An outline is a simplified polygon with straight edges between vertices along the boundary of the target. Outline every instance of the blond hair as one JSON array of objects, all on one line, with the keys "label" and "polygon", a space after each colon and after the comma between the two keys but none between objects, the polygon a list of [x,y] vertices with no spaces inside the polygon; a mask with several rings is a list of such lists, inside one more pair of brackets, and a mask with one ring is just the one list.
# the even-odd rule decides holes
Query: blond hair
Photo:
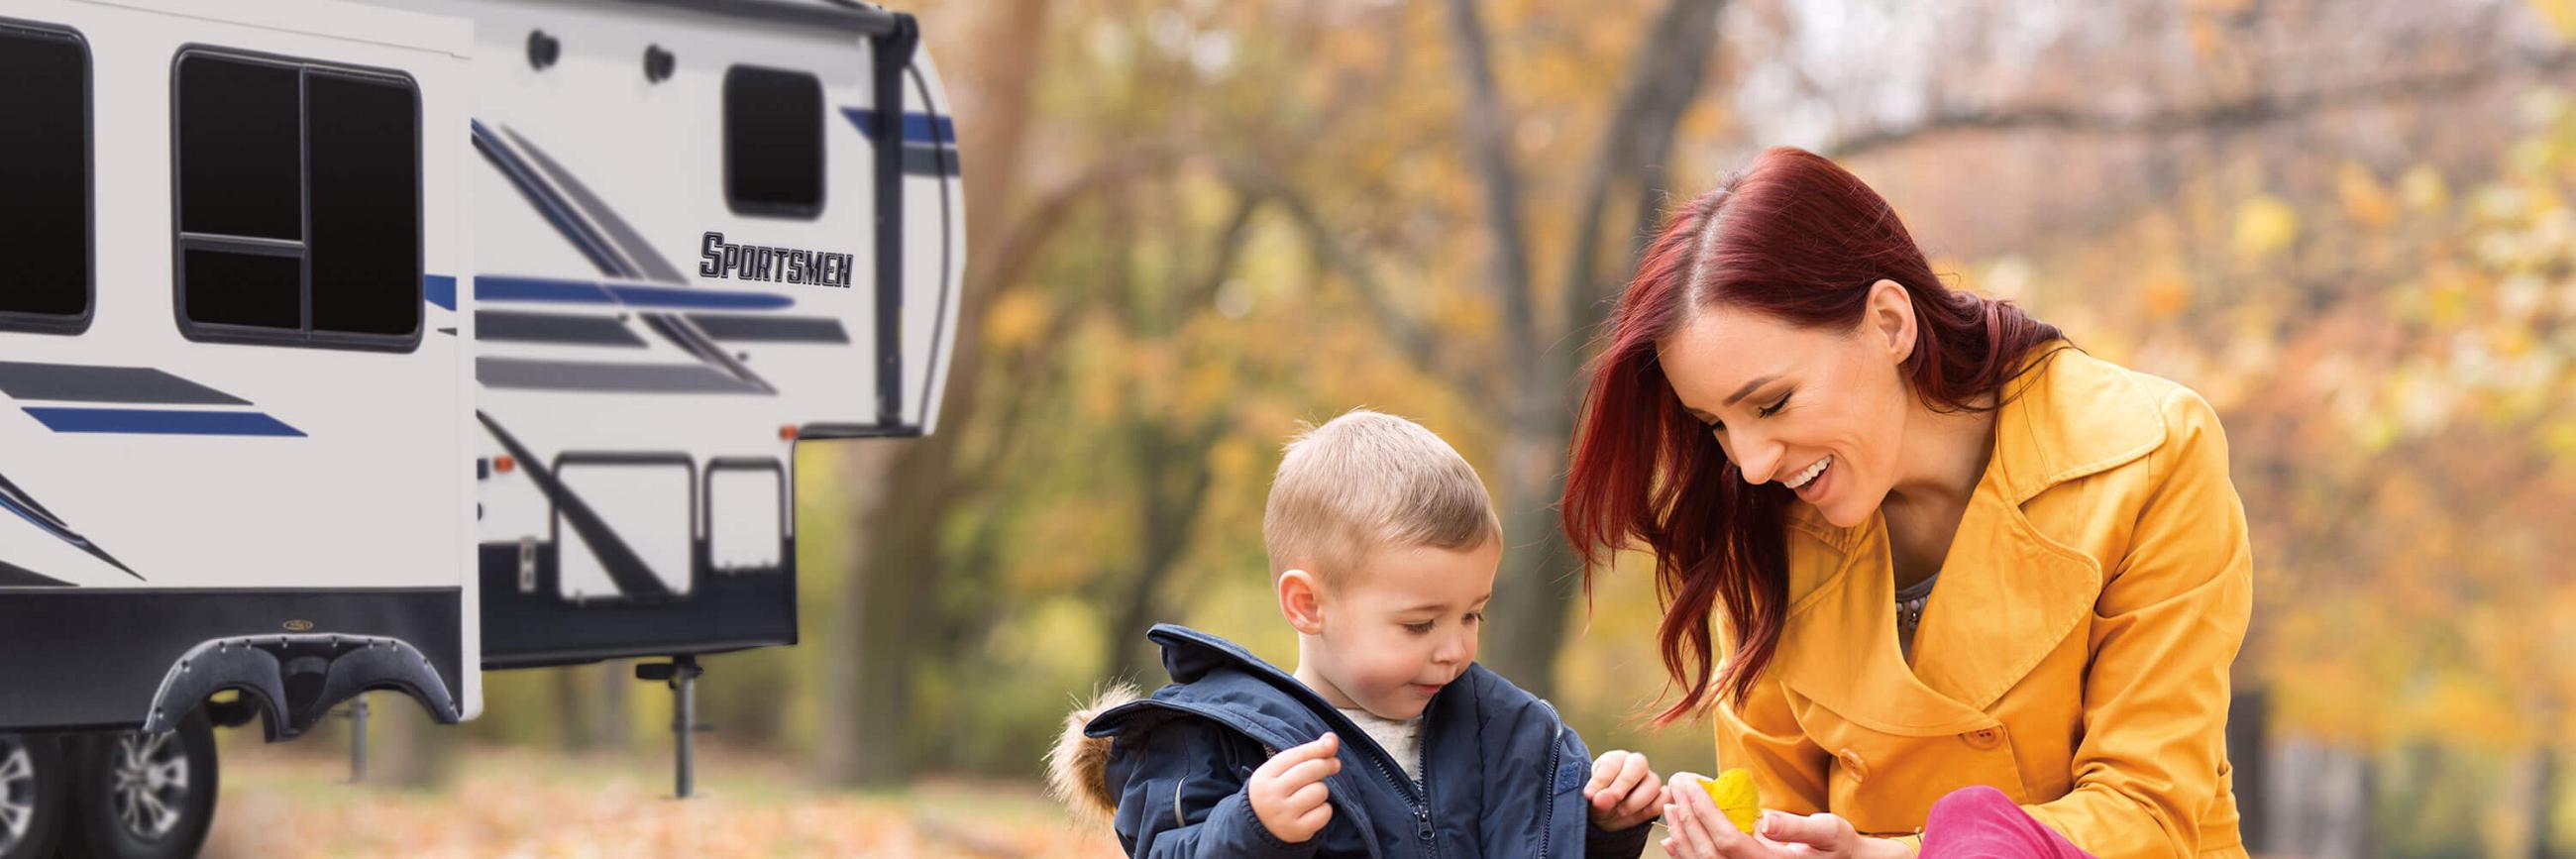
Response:
[{"label": "blond hair", "polygon": [[1273,579],[1290,569],[1306,569],[1330,584],[1376,549],[1428,547],[1457,551],[1477,548],[1501,537],[1501,526],[1484,485],[1464,458],[1434,433],[1405,418],[1360,408],[1300,433],[1288,442],[1265,505],[1263,531]]}]

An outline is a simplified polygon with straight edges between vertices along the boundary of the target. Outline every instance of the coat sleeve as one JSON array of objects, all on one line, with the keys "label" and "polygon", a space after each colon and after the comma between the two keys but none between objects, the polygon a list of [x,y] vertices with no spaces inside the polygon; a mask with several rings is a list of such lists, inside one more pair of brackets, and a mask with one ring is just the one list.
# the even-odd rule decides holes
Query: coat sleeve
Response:
[{"label": "coat sleeve", "polygon": [[[1752,775],[1766,809],[1804,815],[1827,811],[1829,798],[1827,778],[1832,756],[1810,739],[1791,711],[1783,685],[1776,677],[1766,676],[1758,678],[1740,705],[1720,692],[1712,709],[1716,731],[1716,766],[1719,772],[1729,768],[1744,768]],[[1721,628],[1719,641],[1727,640]]]},{"label": "coat sleeve", "polygon": [[2215,413],[2201,397],[2186,389],[2170,393],[2162,406],[2169,440],[2150,455],[2151,490],[2140,510],[2126,554],[2105,579],[2091,634],[2092,661],[2084,681],[2084,735],[2071,761],[2075,787],[2063,798],[2026,809],[2101,859],[2195,856],[2202,816],[2211,809],[2223,784],[2224,732],[2230,697],[2230,669],[2248,626],[2252,604],[2250,542],[2242,503],[2228,476],[2228,447]]},{"label": "coat sleeve", "polygon": [[[1636,859],[1642,855],[1656,821],[1652,819],[1624,830],[1612,831],[1601,829],[1591,821],[1590,808],[1584,803],[1581,795],[1582,785],[1578,782],[1569,799],[1583,806],[1579,811],[1584,820],[1583,831],[1585,836],[1582,854],[1586,859]],[[1592,755],[1578,733],[1569,728],[1562,733],[1563,754],[1571,761],[1592,761]],[[1588,766],[1581,770],[1588,777],[1590,770]]]},{"label": "coat sleeve", "polygon": [[1123,847],[1135,859],[1194,859],[1198,857],[1251,857],[1255,859],[1304,859],[1315,854],[1320,838],[1294,844],[1284,843],[1260,823],[1249,802],[1245,779],[1262,761],[1237,749],[1244,741],[1199,719],[1183,718],[1158,724],[1113,753],[1103,777],[1120,794],[1113,825]]}]

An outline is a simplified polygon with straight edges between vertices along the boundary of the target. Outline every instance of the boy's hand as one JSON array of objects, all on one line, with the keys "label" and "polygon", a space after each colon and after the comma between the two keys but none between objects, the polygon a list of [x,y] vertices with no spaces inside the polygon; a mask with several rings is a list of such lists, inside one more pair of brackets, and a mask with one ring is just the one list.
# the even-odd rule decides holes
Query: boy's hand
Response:
[{"label": "boy's hand", "polygon": [[1337,737],[1329,732],[1317,740],[1281,751],[1253,772],[1247,785],[1250,803],[1260,824],[1280,840],[1293,845],[1313,838],[1330,821],[1332,813],[1324,778],[1340,771]]},{"label": "boy's hand", "polygon": [[1643,754],[1619,750],[1604,752],[1594,763],[1593,776],[1584,789],[1589,818],[1594,826],[1606,832],[1622,831],[1655,819],[1663,803],[1664,787]]}]

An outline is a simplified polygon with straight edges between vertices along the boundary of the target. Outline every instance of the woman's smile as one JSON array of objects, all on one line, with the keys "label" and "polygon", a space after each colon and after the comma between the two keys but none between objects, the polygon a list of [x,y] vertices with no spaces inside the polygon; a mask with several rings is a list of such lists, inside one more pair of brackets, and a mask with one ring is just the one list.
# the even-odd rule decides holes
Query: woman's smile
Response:
[{"label": "woman's smile", "polygon": [[1795,491],[1801,499],[1813,504],[1821,499],[1828,487],[1828,477],[1835,458],[1829,454],[1798,473],[1781,482]]}]

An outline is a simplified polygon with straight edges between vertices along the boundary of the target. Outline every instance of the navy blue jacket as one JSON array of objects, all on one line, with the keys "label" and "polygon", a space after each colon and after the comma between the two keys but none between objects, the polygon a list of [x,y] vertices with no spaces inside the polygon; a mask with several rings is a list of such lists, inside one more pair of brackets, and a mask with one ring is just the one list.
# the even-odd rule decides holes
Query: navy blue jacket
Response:
[{"label": "navy blue jacket", "polygon": [[[1422,780],[1414,783],[1371,737],[1311,689],[1228,640],[1166,623],[1150,631],[1173,681],[1147,698],[1110,708],[1083,726],[1086,736],[1112,739],[1103,773],[1106,788],[1118,796],[1113,828],[1133,857],[1370,857],[1376,859],[1447,857],[1635,857],[1641,854],[1652,824],[1610,834],[1589,825],[1582,789],[1590,774],[1590,753],[1548,704],[1476,664],[1428,703],[1422,728]],[[1334,813],[1323,831],[1299,845],[1283,843],[1257,820],[1244,789],[1252,772],[1277,751],[1315,740],[1328,731],[1340,736],[1341,771],[1325,779]]]}]

